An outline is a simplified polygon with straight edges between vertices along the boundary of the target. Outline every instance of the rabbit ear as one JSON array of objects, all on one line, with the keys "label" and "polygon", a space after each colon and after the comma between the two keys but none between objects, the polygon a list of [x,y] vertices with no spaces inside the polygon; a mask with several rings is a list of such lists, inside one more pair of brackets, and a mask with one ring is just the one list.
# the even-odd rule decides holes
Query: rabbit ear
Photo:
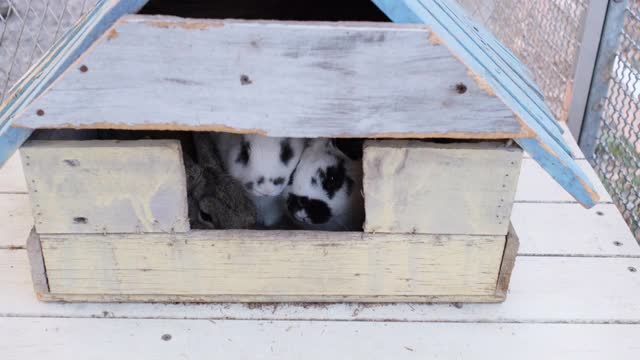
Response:
[{"label": "rabbit ear", "polygon": [[345,156],[350,159],[356,161],[363,159],[363,147],[364,139],[355,139],[337,138],[332,140],[333,147],[339,151]]}]

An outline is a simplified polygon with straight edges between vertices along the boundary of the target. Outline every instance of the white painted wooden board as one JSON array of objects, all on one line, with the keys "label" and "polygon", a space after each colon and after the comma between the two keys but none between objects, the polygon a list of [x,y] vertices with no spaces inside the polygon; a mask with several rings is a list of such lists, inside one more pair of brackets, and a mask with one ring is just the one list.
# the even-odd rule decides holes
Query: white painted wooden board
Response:
[{"label": "white painted wooden board", "polygon": [[518,234],[520,241],[519,255],[611,256],[640,256],[640,247],[629,230],[627,225],[614,204],[599,204],[590,209],[586,209],[578,203],[515,203],[513,209],[511,221]]},{"label": "white painted wooden board", "polygon": [[510,215],[519,175],[522,152],[517,146],[506,147],[504,142],[468,143],[455,143],[445,144],[417,141],[393,140],[383,140],[365,142],[363,165],[366,222],[364,227],[366,232],[450,234],[478,234],[507,235]]},{"label": "white painted wooden board", "polygon": [[0,248],[17,247],[24,247],[26,239],[33,226],[33,220],[31,214],[31,209],[28,194],[0,194]]},{"label": "white painted wooden board", "polygon": [[[538,202],[542,203],[557,202],[576,202],[576,200],[566,191],[532,159],[523,159],[519,182],[516,193],[515,202]],[[600,197],[599,203],[611,203],[612,199],[608,192],[587,160],[577,160],[578,165],[582,168],[585,173],[594,186],[596,191]]]},{"label": "white painted wooden board", "polygon": [[[511,218],[521,239],[519,254],[540,255],[548,254],[561,255],[604,256],[636,256],[640,250],[635,244],[632,236],[619,213],[613,204],[600,204],[593,209],[587,210],[577,203],[515,203]],[[26,238],[33,224],[29,201],[27,194],[0,194],[0,247],[24,247]],[[604,216],[597,215],[597,211],[602,211]],[[622,246],[616,246],[615,241],[621,242]],[[22,176],[22,169],[17,172]]]},{"label": "white painted wooden board", "polygon": [[30,141],[22,147],[21,153],[30,194],[36,229],[40,233],[105,233],[172,232],[189,231],[187,208],[186,178],[179,140],[162,140],[112,141],[101,140],[96,141]]},{"label": "white painted wooden board", "polygon": [[[513,209],[511,220],[521,240],[519,254],[536,255],[554,254],[568,256],[572,255],[591,256],[640,256],[640,249],[614,204],[600,204],[591,209],[586,209],[577,203],[515,203]],[[3,229],[0,233],[0,247],[24,247],[26,238],[33,225],[28,194],[0,194],[0,225]]]},{"label": "white painted wooden board", "polygon": [[47,303],[38,301],[34,294],[25,250],[0,250],[0,285],[0,316],[41,317],[86,317],[203,319],[279,319],[424,321],[505,322],[555,322],[608,323],[623,322],[640,323],[640,304],[637,300],[640,289],[640,272],[629,272],[628,267],[632,266],[640,270],[640,258],[614,258],[521,256],[517,258],[508,295],[504,304],[466,304],[457,307],[451,304],[389,304],[369,305],[348,303],[328,304],[295,304],[289,303],[256,305],[246,304],[153,304],[131,303]]},{"label": "white painted wooden board", "polygon": [[205,295],[237,296],[240,301],[250,301],[263,296],[280,296],[298,301],[334,301],[338,297],[349,299],[375,298],[385,302],[403,296],[415,296],[418,302],[420,296],[453,295],[494,295],[505,243],[505,236],[473,236],[415,235],[311,232],[307,231],[193,231],[185,234],[101,235],[41,235],[42,250],[51,294]]},{"label": "white painted wooden board", "polygon": [[400,25],[384,23],[327,23],[209,20],[136,15],[125,17],[90,51],[64,74],[63,78],[29,108],[14,124],[26,127],[59,127],[191,129],[264,133],[275,136],[312,137],[358,136],[363,137],[432,137],[436,135],[449,137],[508,138],[523,136],[525,131],[509,109],[483,84],[479,85],[463,64],[422,25]]},{"label": "white painted wooden board", "polygon": [[585,159],[585,155],[580,148],[576,140],[572,135],[571,132],[567,126],[566,122],[557,122],[564,131],[562,135],[563,138],[571,150],[575,159]]},{"label": "white painted wooden board", "polygon": [[27,193],[27,188],[25,180],[22,174],[22,167],[19,153],[16,152],[5,164],[0,167],[0,193]]},{"label": "white painted wooden board", "polygon": [[637,340],[640,325],[526,324],[420,323],[374,322],[280,321],[186,320],[84,319],[44,318],[38,319],[0,318],[0,351],[6,360],[46,358],[52,360],[65,360],[76,356],[86,360],[103,359],[257,359],[437,359],[577,359],[581,360],[598,359],[635,360],[640,352],[640,344]]}]

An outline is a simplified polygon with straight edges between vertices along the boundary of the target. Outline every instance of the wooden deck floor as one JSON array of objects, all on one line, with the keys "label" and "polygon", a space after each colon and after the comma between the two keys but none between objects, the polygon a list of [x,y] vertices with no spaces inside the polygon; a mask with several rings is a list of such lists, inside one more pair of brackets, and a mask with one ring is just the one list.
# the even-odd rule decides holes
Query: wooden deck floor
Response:
[{"label": "wooden deck floor", "polygon": [[[342,304],[322,305],[162,304],[82,304],[40,303],[33,295],[24,243],[32,223],[26,190],[18,158],[14,157],[0,172],[0,359],[125,359],[282,359],[289,358],[312,359],[479,359],[640,359],[640,249],[608,195],[600,184],[601,203],[586,211],[557,185],[530,159],[525,158],[512,219],[521,243],[507,300],[502,304],[447,304],[429,305],[407,304],[373,305]],[[581,163],[599,185],[598,180],[586,161],[581,159]]]}]

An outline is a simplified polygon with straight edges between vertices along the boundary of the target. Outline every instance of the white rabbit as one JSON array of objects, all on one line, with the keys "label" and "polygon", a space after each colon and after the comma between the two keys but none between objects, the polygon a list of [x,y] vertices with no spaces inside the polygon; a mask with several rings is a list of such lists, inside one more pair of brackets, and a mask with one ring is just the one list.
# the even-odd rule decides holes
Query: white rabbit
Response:
[{"label": "white rabbit", "polygon": [[362,195],[362,163],[361,158],[350,158],[337,148],[330,139],[313,139],[303,152],[298,165],[291,177],[285,193],[288,215],[303,229],[335,231],[361,231],[364,220],[364,199]]},{"label": "white rabbit", "polygon": [[304,147],[304,139],[270,137],[252,134],[213,133],[213,137],[219,154],[227,171],[232,177],[241,182],[256,206],[258,227],[277,227],[284,216],[284,199],[282,194],[292,173],[297,165]]}]

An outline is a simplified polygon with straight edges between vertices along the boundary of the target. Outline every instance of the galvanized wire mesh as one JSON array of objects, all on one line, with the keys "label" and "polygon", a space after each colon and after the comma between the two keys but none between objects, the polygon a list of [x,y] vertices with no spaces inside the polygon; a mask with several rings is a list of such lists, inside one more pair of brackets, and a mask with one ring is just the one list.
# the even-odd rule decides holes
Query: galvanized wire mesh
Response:
[{"label": "galvanized wire mesh", "polygon": [[0,0],[0,101],[4,100],[10,88],[28,69],[54,42],[60,36],[89,8],[95,4],[98,0]]},{"label": "galvanized wire mesh", "polygon": [[607,95],[602,105],[600,124],[593,156],[590,160],[612,196],[637,239],[640,239],[640,1],[636,0],[630,2],[625,12],[624,20],[618,34],[605,34],[605,36],[619,36],[619,43],[611,69]]},{"label": "galvanized wire mesh", "polygon": [[[566,120],[572,85],[572,80],[589,0],[456,0],[477,20],[484,24],[528,65],[541,87],[552,110],[559,119]],[[592,162],[605,183],[635,235],[640,240],[640,0],[630,0],[624,23],[619,32],[620,44],[612,67],[608,95],[603,104],[601,124]],[[44,52],[89,8],[99,0],[0,0],[0,101],[4,100],[9,89]]]},{"label": "galvanized wire mesh", "polygon": [[568,116],[568,106],[571,94],[574,70],[578,54],[588,4],[588,0],[457,0],[476,20],[485,25],[531,69],[536,80],[542,89],[547,102],[558,119],[565,121]]}]

